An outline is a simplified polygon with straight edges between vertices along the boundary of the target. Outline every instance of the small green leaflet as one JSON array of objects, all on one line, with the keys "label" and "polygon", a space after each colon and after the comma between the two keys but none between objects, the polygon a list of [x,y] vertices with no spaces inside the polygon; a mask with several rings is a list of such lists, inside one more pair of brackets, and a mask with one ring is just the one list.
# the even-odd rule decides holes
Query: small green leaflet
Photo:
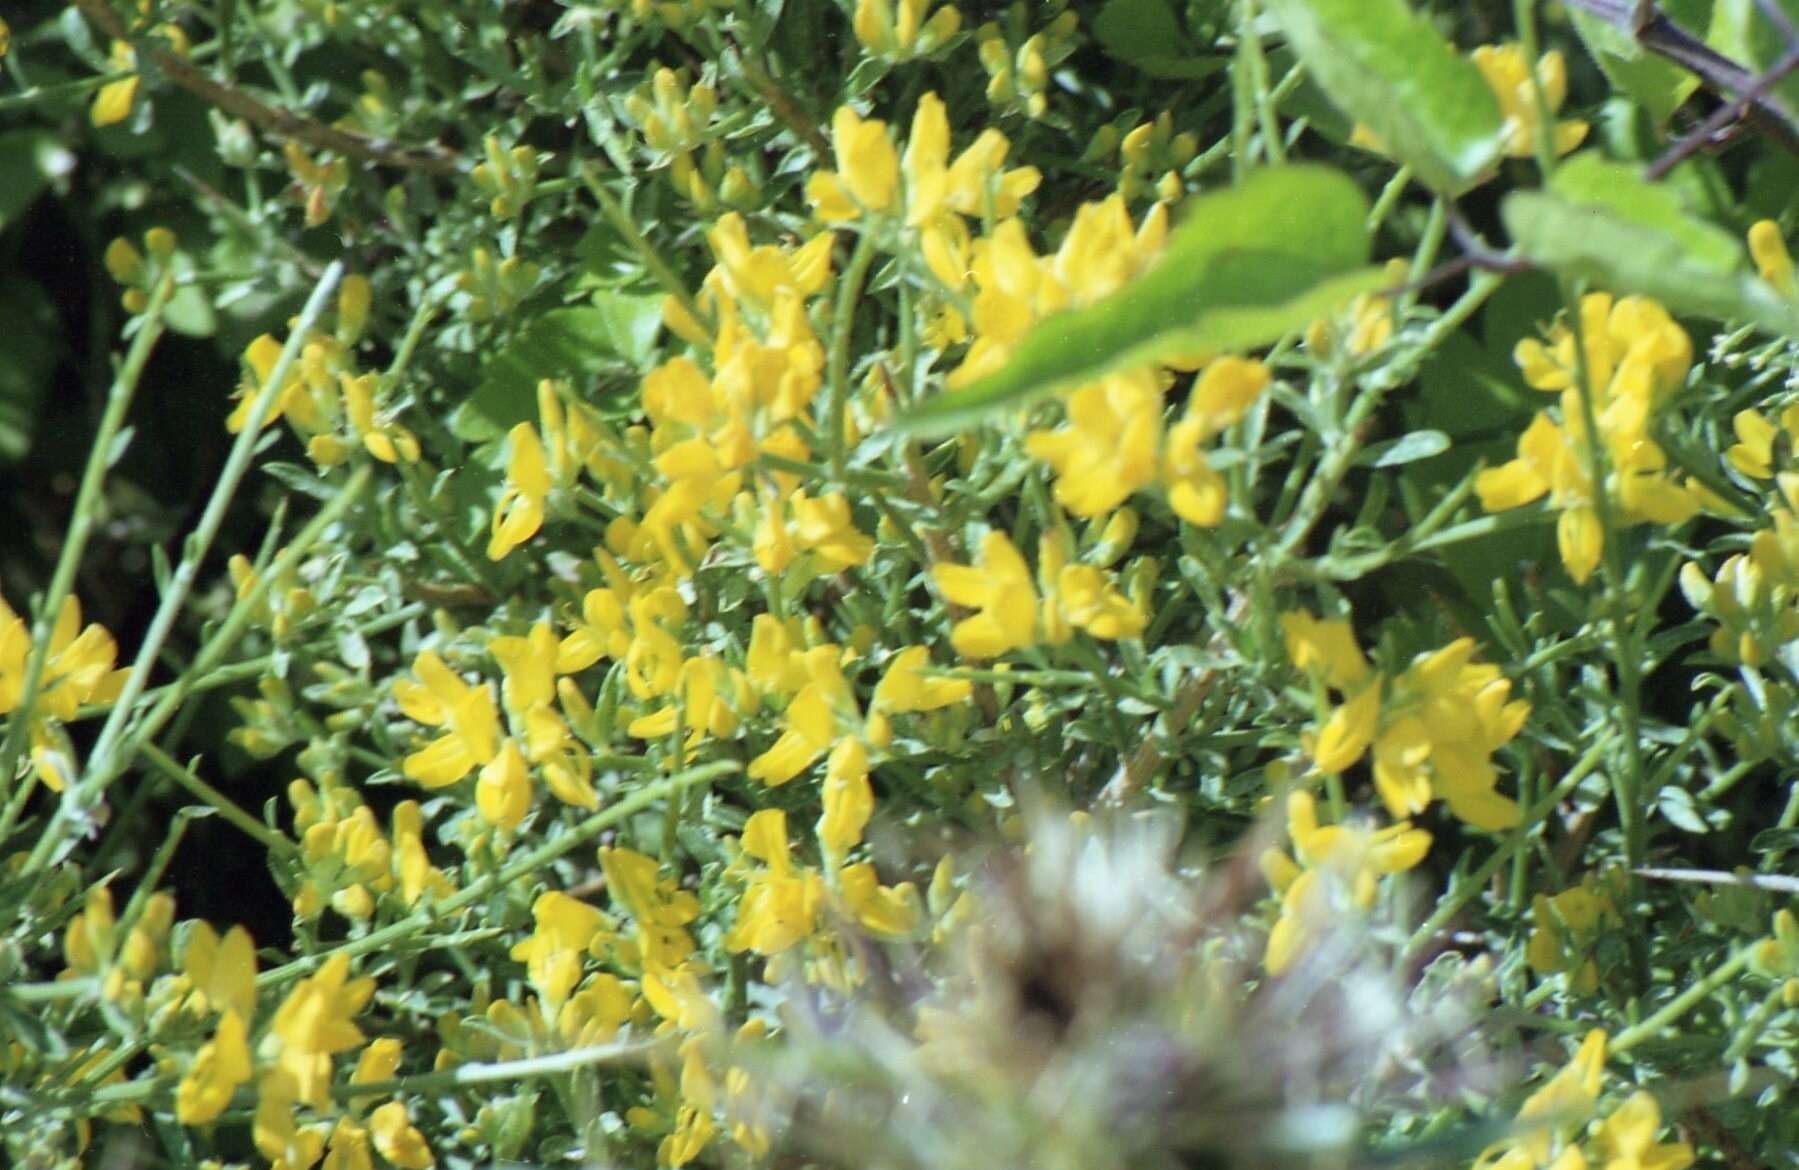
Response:
[{"label": "small green leaflet", "polygon": [[1348,177],[1327,167],[1299,164],[1255,170],[1240,185],[1190,200],[1160,262],[1123,289],[1087,307],[1060,313],[1038,324],[1018,346],[1006,367],[960,390],[934,398],[899,421],[902,430],[938,433],[961,428],[989,413],[1101,375],[1125,364],[1151,362],[1180,352],[1238,350],[1269,344],[1389,279],[1368,264],[1367,198]]},{"label": "small green leaflet", "polygon": [[1507,196],[1500,211],[1507,230],[1524,257],[1568,277],[1587,280],[1611,292],[1652,296],[1676,312],[1753,323],[1777,335],[1799,338],[1799,309],[1745,268],[1743,248],[1731,234],[1684,211],[1672,189],[1647,183],[1632,166],[1587,153],[1570,160],[1555,173],[1548,192],[1519,191]]},{"label": "small green leaflet", "polygon": [[1306,69],[1338,106],[1377,135],[1394,158],[1410,166],[1422,182],[1439,191],[1458,192],[1472,185],[1497,160],[1502,122],[1497,102],[1473,63],[1462,55],[1404,0],[1264,0],[1264,7],[1276,17]]}]

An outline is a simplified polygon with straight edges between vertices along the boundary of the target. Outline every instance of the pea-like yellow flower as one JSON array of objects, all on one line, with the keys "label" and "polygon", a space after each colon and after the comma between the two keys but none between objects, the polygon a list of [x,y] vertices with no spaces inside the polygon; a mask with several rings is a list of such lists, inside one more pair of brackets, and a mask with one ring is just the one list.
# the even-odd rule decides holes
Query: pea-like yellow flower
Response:
[{"label": "pea-like yellow flower", "polygon": [[817,760],[843,735],[860,735],[864,729],[859,707],[839,664],[840,652],[836,646],[824,645],[807,650],[803,659],[809,680],[797,693],[783,716],[783,732],[772,745],[749,764],[748,775],[773,787],[786,783]]},{"label": "pea-like yellow flower", "polygon": [[599,859],[614,906],[629,917],[635,932],[620,936],[617,945],[623,960],[647,972],[666,972],[678,968],[691,957],[695,943],[686,927],[700,917],[701,907],[695,893],[681,888],[675,877],[662,876],[660,864],[653,858],[633,850],[607,847],[600,850]]},{"label": "pea-like yellow flower", "polygon": [[1748,249],[1762,279],[1783,296],[1793,298],[1799,295],[1799,287],[1796,287],[1794,264],[1777,224],[1771,220],[1761,220],[1751,226],[1747,234]]},{"label": "pea-like yellow flower", "polygon": [[900,650],[893,656],[875,689],[871,704],[872,710],[899,713],[932,711],[966,701],[972,693],[972,684],[967,680],[925,676],[922,671],[929,665],[930,655],[926,646],[911,646]]},{"label": "pea-like yellow flower", "polygon": [[[1546,51],[1536,62],[1534,83],[1520,45],[1511,43],[1477,47],[1470,56],[1498,103],[1502,119],[1501,137],[1505,154],[1513,158],[1528,158],[1536,153],[1540,111],[1538,93],[1540,88],[1542,105],[1552,114],[1559,112],[1567,97],[1566,61],[1559,50]],[[1555,122],[1550,131],[1556,156],[1568,154],[1586,138],[1589,128],[1585,121],[1573,119]]]},{"label": "pea-like yellow flower", "polygon": [[404,1103],[389,1102],[378,1107],[369,1115],[368,1126],[376,1150],[386,1161],[402,1170],[427,1170],[435,1164],[435,1158],[423,1134],[412,1124]]},{"label": "pea-like yellow flower", "polygon": [[1569,987],[1577,993],[1590,995],[1598,989],[1599,971],[1592,951],[1601,928],[1616,928],[1622,923],[1610,884],[1603,884],[1590,873],[1579,884],[1554,895],[1536,894],[1532,902],[1532,928],[1524,953],[1530,969],[1544,976],[1566,973]]},{"label": "pea-like yellow flower", "polygon": [[736,923],[725,938],[725,948],[734,953],[749,950],[765,956],[777,955],[813,933],[825,891],[819,876],[810,869],[795,869],[790,856],[784,810],[766,808],[752,815],[745,823],[741,839],[743,854],[764,864],[752,872],[738,906]]},{"label": "pea-like yellow flower", "polygon": [[265,1054],[274,1058],[280,1074],[293,1089],[293,1100],[317,1106],[326,1103],[334,1057],[363,1043],[364,1035],[354,1020],[374,994],[375,982],[371,977],[349,978],[349,956],[340,952],[331,956],[314,974],[298,982],[278,1008],[264,1042]]},{"label": "pea-like yellow flower", "polygon": [[199,1049],[188,1071],[176,1088],[176,1118],[182,1125],[201,1125],[216,1119],[227,1108],[236,1089],[251,1079],[253,1068],[244,1021],[235,1010],[227,1009],[221,1017],[213,1038]]},{"label": "pea-like yellow flower", "polygon": [[1271,975],[1285,971],[1324,926],[1339,917],[1344,908],[1366,910],[1373,906],[1380,877],[1412,869],[1425,857],[1431,842],[1430,834],[1403,821],[1378,830],[1355,824],[1318,825],[1315,800],[1308,792],[1292,792],[1287,801],[1288,830],[1293,849],[1292,857],[1276,848],[1266,851],[1260,859],[1261,869],[1280,897],[1280,912],[1268,939],[1263,963]]},{"label": "pea-like yellow flower", "polygon": [[1029,568],[1006,534],[993,529],[984,536],[974,566],[942,564],[932,567],[933,578],[946,601],[976,611],[973,615],[956,623],[951,633],[952,646],[966,659],[994,658],[1011,650],[1030,646],[1034,641],[1037,618],[1038,597]]},{"label": "pea-like yellow flower", "polygon": [[1599,509],[1599,491],[1610,496],[1614,518],[1622,525],[1683,523],[1699,510],[1699,498],[1667,474],[1667,456],[1647,433],[1654,410],[1683,383],[1692,355],[1690,338],[1657,302],[1636,296],[1615,300],[1607,293],[1592,293],[1581,301],[1584,366],[1609,473],[1605,485],[1596,488],[1589,475],[1591,460],[1573,331],[1558,321],[1545,342],[1531,339],[1519,342],[1514,355],[1529,386],[1561,395],[1559,423],[1540,411],[1518,441],[1516,459],[1478,474],[1475,489],[1486,511],[1498,511],[1523,506],[1547,494],[1558,511],[1557,538],[1562,561],[1576,583],[1585,583],[1601,560],[1605,536]]},{"label": "pea-like yellow flower", "polygon": [[513,427],[508,436],[510,447],[505,484],[493,511],[492,532],[487,549],[488,559],[498,561],[536,534],[544,521],[544,506],[551,486],[544,449],[535,427],[530,422],[521,422]]},{"label": "pea-like yellow flower", "polygon": [[234,1012],[242,1022],[253,1018],[256,1004],[255,981],[257,967],[253,939],[242,925],[231,927],[222,938],[205,921],[196,921],[190,928],[181,964],[191,986],[187,1005],[198,1013]]},{"label": "pea-like yellow flower", "polygon": [[561,892],[553,891],[540,895],[533,904],[534,932],[529,938],[513,946],[510,957],[527,965],[528,979],[553,1016],[560,1009],[582,977],[584,960],[599,957],[611,933],[612,921],[597,908]]},{"label": "pea-like yellow flower", "polygon": [[425,650],[415,658],[413,670],[419,681],[403,679],[395,683],[394,696],[403,713],[418,723],[446,729],[444,734],[402,760],[402,774],[427,788],[440,788],[461,780],[471,769],[491,763],[499,753],[499,719],[490,688],[485,683],[469,684],[448,667],[434,651]]},{"label": "pea-like yellow flower", "polygon": [[874,811],[874,796],[869,780],[869,759],[866,747],[855,736],[844,739],[833,749],[827,762],[822,791],[823,812],[818,822],[817,833],[828,866],[834,866],[861,841],[863,831]]},{"label": "pea-like yellow flower", "polygon": [[961,12],[951,3],[932,10],[931,0],[897,0],[897,11],[893,0],[858,0],[853,16],[852,27],[859,41],[874,56],[897,63],[931,55],[961,28]]},{"label": "pea-like yellow flower", "polygon": [[837,170],[814,172],[806,186],[806,194],[820,220],[830,222],[853,220],[865,212],[883,212],[892,206],[898,198],[899,158],[883,121],[863,119],[851,106],[840,106],[832,118],[832,140]]}]

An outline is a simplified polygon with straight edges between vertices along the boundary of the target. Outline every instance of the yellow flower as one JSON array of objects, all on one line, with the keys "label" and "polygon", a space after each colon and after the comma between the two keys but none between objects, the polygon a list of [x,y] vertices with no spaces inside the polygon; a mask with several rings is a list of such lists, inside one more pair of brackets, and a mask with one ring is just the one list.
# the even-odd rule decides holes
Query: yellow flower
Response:
[{"label": "yellow flower", "polygon": [[993,658],[1012,650],[1030,646],[1034,640],[1038,599],[1028,567],[1006,534],[995,530],[984,535],[975,566],[940,564],[932,569],[933,578],[946,601],[978,611],[974,615],[956,623],[951,633],[952,646],[965,658],[978,659]]},{"label": "yellow flower", "polygon": [[422,681],[399,680],[393,692],[402,712],[418,723],[446,728],[445,734],[402,760],[402,773],[427,788],[440,788],[461,780],[472,769],[492,762],[499,752],[498,714],[488,685],[466,683],[429,649],[416,656],[412,672]]},{"label": "yellow flower", "polygon": [[865,862],[845,867],[838,876],[844,903],[859,925],[872,933],[891,938],[902,938],[913,933],[923,916],[915,888],[909,882],[891,887],[881,885],[873,865]]},{"label": "yellow flower", "polygon": [[530,809],[532,793],[527,763],[515,739],[506,736],[494,757],[480,769],[476,785],[476,806],[484,820],[502,830],[509,832],[517,827]]},{"label": "yellow flower", "polygon": [[1354,696],[1335,707],[1319,728],[1317,734],[1308,747],[1315,769],[1322,774],[1329,775],[1340,773],[1359,761],[1374,741],[1380,717],[1382,678],[1376,674]]},{"label": "yellow flower", "polygon": [[374,403],[377,378],[373,373],[353,377],[347,372],[338,375],[346,416],[359,436],[366,451],[376,459],[388,464],[417,462],[421,453],[419,443],[411,431],[398,423],[378,420]]},{"label": "yellow flower", "polygon": [[1319,826],[1315,801],[1307,791],[1290,793],[1287,802],[1288,828],[1294,855],[1271,848],[1260,857],[1261,868],[1281,899],[1279,915],[1270,933],[1263,964],[1271,975],[1287,969],[1317,932],[1340,915],[1339,894],[1345,896],[1349,907],[1365,911],[1374,905],[1379,877],[1412,869],[1427,854],[1431,836],[1403,821],[1378,830],[1352,824]]},{"label": "yellow flower", "polygon": [[874,798],[869,779],[869,759],[866,747],[855,736],[841,740],[828,758],[822,792],[823,813],[818,822],[817,832],[828,866],[836,864],[862,839],[862,833],[873,812]]},{"label": "yellow flower", "polygon": [[928,677],[921,672],[929,665],[929,650],[923,646],[911,646],[900,650],[893,656],[874,692],[871,704],[873,710],[899,713],[932,711],[966,701],[972,693],[972,685],[968,680]]},{"label": "yellow flower", "polygon": [[[1518,44],[1477,47],[1470,56],[1496,99],[1503,119],[1501,134],[1505,155],[1518,159],[1535,155],[1539,121],[1538,89],[1550,114],[1559,111],[1567,97],[1566,65],[1562,54],[1554,49],[1542,55],[1536,64],[1534,84]],[[1555,155],[1562,156],[1575,149],[1586,137],[1589,127],[1583,120],[1568,120],[1555,123],[1552,132]]]},{"label": "yellow flower", "polygon": [[700,905],[695,893],[681,888],[675,879],[661,876],[659,863],[652,857],[624,848],[601,848],[599,858],[614,905],[627,913],[636,927],[636,938],[627,941],[635,945],[638,964],[644,971],[669,971],[682,965],[691,955],[695,944],[686,927],[700,916]]},{"label": "yellow flower", "polygon": [[1541,975],[1568,973],[1570,986],[1576,993],[1591,994],[1598,988],[1598,967],[1591,953],[1599,929],[1622,924],[1611,892],[1590,873],[1579,884],[1552,896],[1536,894],[1532,903],[1533,926],[1524,953],[1531,969]]},{"label": "yellow flower", "polygon": [[1357,643],[1350,622],[1343,620],[1321,620],[1304,610],[1281,614],[1280,621],[1285,639],[1286,651],[1294,666],[1303,671],[1318,673],[1325,685],[1340,690],[1350,690],[1366,678],[1371,668]]},{"label": "yellow flower", "polygon": [[369,1116],[369,1129],[376,1149],[385,1160],[402,1170],[425,1170],[434,1165],[435,1159],[424,1136],[411,1122],[404,1105],[398,1102],[390,1102],[375,1109]]},{"label": "yellow flower", "polygon": [[840,735],[860,733],[860,713],[853,694],[839,664],[840,651],[833,645],[815,647],[803,656],[809,680],[789,704],[783,719],[783,732],[772,746],[752,761],[747,772],[752,779],[760,779],[772,787],[788,782],[830,749]]},{"label": "yellow flower", "polygon": [[1071,513],[1085,517],[1103,514],[1118,507],[1133,493],[1155,480],[1162,437],[1163,374],[1153,365],[1115,373],[1073,391],[1067,401],[1067,421],[1055,431],[1033,431],[1025,437],[1026,452],[1050,464],[1057,474],[1054,498]]},{"label": "yellow flower", "polygon": [[191,926],[181,965],[192,987],[188,1004],[196,1012],[234,1012],[242,1021],[253,1018],[256,1004],[255,981],[257,966],[253,941],[244,926],[232,926],[221,939],[208,923],[196,920]]},{"label": "yellow flower", "polygon": [[214,1120],[227,1108],[236,1089],[251,1080],[252,1062],[243,1020],[235,1010],[227,1009],[220,1020],[212,1040],[201,1046],[190,1068],[177,1087],[176,1118],[182,1125],[200,1125]]},{"label": "yellow flower", "polygon": [[1777,225],[1771,220],[1760,220],[1750,228],[1747,237],[1748,246],[1761,278],[1782,295],[1791,298],[1799,295],[1795,285],[1794,264]]},{"label": "yellow flower", "polygon": [[509,433],[510,452],[504,488],[493,512],[492,533],[487,549],[489,560],[502,560],[509,552],[535,535],[544,520],[544,505],[551,485],[546,464],[544,449],[534,426],[528,422],[520,422]]},{"label": "yellow flower", "polygon": [[767,957],[782,952],[813,933],[824,890],[817,874],[809,869],[795,870],[789,854],[785,811],[767,808],[752,815],[745,823],[740,843],[744,854],[765,864],[750,877],[738,907],[736,923],[725,939],[725,946],[733,953],[750,950]]},{"label": "yellow flower", "polygon": [[892,0],[858,0],[854,13],[852,25],[858,39],[871,54],[896,63],[931,54],[960,29],[961,15],[954,5],[944,5],[925,20],[925,14],[930,8],[930,0],[898,0],[897,14]]},{"label": "yellow flower", "polygon": [[807,182],[806,193],[818,218],[826,222],[853,220],[864,212],[883,212],[895,203],[898,193],[899,157],[888,135],[885,121],[863,120],[852,107],[840,106],[833,117],[832,136],[837,170],[816,172]]},{"label": "yellow flower", "polygon": [[1683,1170],[1695,1161],[1695,1152],[1686,1142],[1661,1143],[1656,1140],[1656,1135],[1663,1125],[1656,1097],[1645,1091],[1638,1091],[1625,1100],[1607,1119],[1599,1124],[1595,1134],[1603,1156],[1603,1170]]},{"label": "yellow flower", "polygon": [[334,1056],[362,1044],[365,1036],[353,1021],[373,995],[375,984],[372,978],[349,979],[349,957],[340,952],[328,959],[313,975],[298,982],[278,1008],[264,1044],[276,1059],[279,1074],[292,1089],[295,1101],[320,1106],[326,1102]]},{"label": "yellow flower", "polygon": [[1694,516],[1700,506],[1697,495],[1668,476],[1666,455],[1647,433],[1652,412],[1684,381],[1692,357],[1691,339],[1657,302],[1636,296],[1614,301],[1610,294],[1592,293],[1580,303],[1585,369],[1609,473],[1606,485],[1596,490],[1588,474],[1588,441],[1573,330],[1557,321],[1545,342],[1527,338],[1513,352],[1529,386],[1561,394],[1560,425],[1541,411],[1519,439],[1516,458],[1500,467],[1483,470],[1476,479],[1475,490],[1488,512],[1526,505],[1548,492],[1559,513],[1557,529],[1558,547],[1565,566],[1576,583],[1585,583],[1601,560],[1605,535],[1598,508],[1598,490],[1606,491],[1615,502],[1614,515],[1623,526],[1647,522],[1675,526]]},{"label": "yellow flower", "polygon": [[1474,1163],[1475,1170],[1529,1170],[1539,1166],[1552,1166],[1565,1168],[1569,1163],[1562,1160],[1570,1151],[1576,1151],[1572,1165],[1584,1169],[1576,1141],[1564,1143],[1567,1136],[1575,1134],[1591,1119],[1602,1085],[1607,1035],[1597,1028],[1587,1033],[1573,1058],[1551,1080],[1526,1099],[1517,1116],[1522,1135],[1500,1141],[1484,1150]]},{"label": "yellow flower", "polygon": [[598,957],[605,942],[610,937],[611,923],[602,911],[564,893],[552,891],[540,895],[533,904],[534,932],[528,939],[515,945],[510,952],[514,960],[526,963],[528,977],[553,1016],[560,1009],[583,974],[583,960],[587,957]]},{"label": "yellow flower", "polygon": [[[37,711],[64,723],[75,719],[82,705],[108,703],[117,697],[130,671],[113,669],[118,647],[111,634],[97,622],[82,626],[80,604],[72,594],[65,597],[51,630],[48,655],[38,687]],[[0,598],[0,715],[14,711],[21,697],[30,647],[28,623]]]}]

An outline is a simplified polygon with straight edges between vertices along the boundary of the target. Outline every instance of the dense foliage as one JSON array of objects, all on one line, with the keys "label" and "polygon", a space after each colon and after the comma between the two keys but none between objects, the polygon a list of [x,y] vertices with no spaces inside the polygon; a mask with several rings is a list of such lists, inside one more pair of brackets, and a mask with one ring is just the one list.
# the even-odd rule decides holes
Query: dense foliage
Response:
[{"label": "dense foliage", "polygon": [[563,1164],[896,1167],[1370,1164],[1629,1170],[1795,1165],[1799,950],[1791,859],[1799,833],[1799,287],[1784,239],[1799,228],[1799,4],[1788,0],[1467,4],[1418,0],[1134,0],[958,5],[917,0],[81,0],[9,6],[0,20],[0,302],[11,319],[0,376],[0,1148],[10,1164],[361,1169]]}]

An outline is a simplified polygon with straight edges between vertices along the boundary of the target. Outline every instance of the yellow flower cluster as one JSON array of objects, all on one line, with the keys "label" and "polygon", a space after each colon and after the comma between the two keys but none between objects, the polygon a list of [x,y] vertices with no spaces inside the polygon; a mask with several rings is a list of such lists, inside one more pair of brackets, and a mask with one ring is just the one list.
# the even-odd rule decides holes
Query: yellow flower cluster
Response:
[{"label": "yellow flower cluster", "polygon": [[1603,1117],[1596,1117],[1603,1080],[1607,1037],[1602,1030],[1589,1031],[1570,1062],[1523,1103],[1516,1118],[1522,1134],[1491,1146],[1474,1162],[1475,1170],[1584,1170],[1595,1165],[1605,1170],[1681,1170],[1695,1162],[1695,1150],[1685,1142],[1662,1142],[1657,1136],[1663,1127],[1659,1104],[1649,1091],[1637,1091]]},{"label": "yellow flower cluster", "polygon": [[[344,279],[337,298],[335,332],[314,331],[304,341],[262,421],[265,427],[284,417],[306,446],[308,456],[321,468],[339,465],[359,448],[383,463],[417,462],[420,446],[410,430],[376,408],[382,386],[378,374],[356,372],[353,353],[365,330],[373,295],[368,279],[354,274]],[[251,410],[262,387],[268,383],[277,368],[284,345],[266,333],[253,340],[244,352],[246,376],[238,391],[238,404],[227,420],[227,429],[236,434],[248,424]]]},{"label": "yellow flower cluster", "polygon": [[1570,987],[1580,994],[1591,994],[1598,989],[1600,973],[1592,950],[1600,929],[1618,927],[1622,921],[1616,902],[1618,882],[1588,874],[1579,884],[1553,895],[1536,894],[1532,901],[1533,928],[1527,940],[1525,955],[1531,969],[1541,975],[1565,974]]},{"label": "yellow flower cluster", "polygon": [[1421,655],[1390,680],[1373,670],[1356,641],[1352,627],[1343,619],[1320,619],[1304,610],[1282,614],[1281,623],[1290,660],[1313,680],[1316,693],[1338,692],[1335,704],[1321,701],[1319,726],[1303,742],[1317,772],[1326,775],[1340,774],[1372,751],[1374,787],[1392,816],[1405,817],[1424,811],[1433,799],[1443,800],[1455,817],[1478,829],[1497,830],[1517,824],[1520,814],[1517,803],[1495,791],[1498,777],[1491,755],[1520,732],[1529,713],[1528,702],[1510,699],[1510,683],[1496,666],[1474,662],[1474,640],[1463,637],[1436,651]]},{"label": "yellow flower cluster", "polygon": [[[1528,386],[1561,396],[1559,419],[1540,411],[1518,440],[1516,459],[1484,472],[1476,480],[1475,490],[1487,511],[1503,511],[1528,504],[1546,495],[1558,510],[1557,537],[1561,559],[1575,583],[1585,583],[1600,562],[1607,536],[1602,511],[1619,527],[1649,522],[1672,526],[1688,521],[1700,508],[1701,497],[1668,474],[1666,455],[1649,434],[1656,410],[1683,384],[1693,356],[1690,338],[1659,303],[1641,296],[1616,299],[1605,293],[1590,293],[1581,299],[1577,329],[1560,320],[1549,331],[1547,341],[1521,340],[1514,355]],[[1606,478],[1596,485],[1593,472],[1603,466]]]},{"label": "yellow flower cluster", "polygon": [[[118,647],[111,633],[96,622],[83,626],[79,601],[71,594],[64,598],[52,627],[27,731],[34,773],[50,790],[62,792],[77,771],[75,750],[60,725],[75,721],[85,705],[105,706],[117,698],[130,672],[114,668]],[[14,712],[22,701],[32,649],[29,624],[0,597],[0,716]]]}]

